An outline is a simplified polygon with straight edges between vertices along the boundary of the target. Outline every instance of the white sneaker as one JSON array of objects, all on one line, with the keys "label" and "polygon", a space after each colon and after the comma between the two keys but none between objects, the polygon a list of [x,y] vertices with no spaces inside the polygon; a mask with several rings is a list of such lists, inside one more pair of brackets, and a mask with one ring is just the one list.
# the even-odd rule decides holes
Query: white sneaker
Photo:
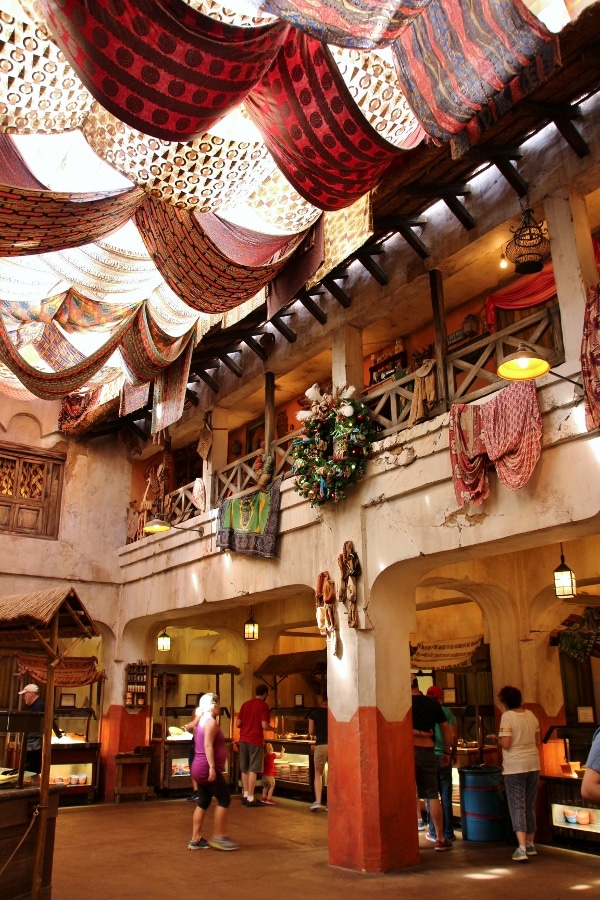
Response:
[{"label": "white sneaker", "polygon": [[316,811],[326,808],[320,803],[315,801],[310,807],[311,811]]}]

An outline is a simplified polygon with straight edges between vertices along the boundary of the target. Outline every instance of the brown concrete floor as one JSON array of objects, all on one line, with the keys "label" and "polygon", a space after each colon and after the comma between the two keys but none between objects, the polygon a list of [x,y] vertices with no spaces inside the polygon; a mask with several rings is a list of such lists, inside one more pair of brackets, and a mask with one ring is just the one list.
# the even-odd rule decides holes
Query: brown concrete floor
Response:
[{"label": "brown concrete floor", "polygon": [[[382,875],[363,875],[327,865],[327,812],[311,813],[308,803],[278,797],[276,806],[249,811],[242,807],[239,796],[233,796],[227,832],[242,847],[238,852],[190,851],[186,847],[191,834],[192,805],[183,799],[60,808],[57,822],[51,898],[59,900],[171,900],[175,897],[205,897],[209,891],[220,900],[251,900],[275,897],[279,900],[328,900],[332,898],[386,898],[457,900],[506,896],[513,900],[561,900],[577,896],[600,897],[600,856],[539,845],[539,855],[525,864],[511,862],[512,847],[503,843],[463,842],[459,837],[450,853],[437,853],[421,834],[421,866],[413,871]],[[207,825],[212,824],[212,812],[208,812]]]}]

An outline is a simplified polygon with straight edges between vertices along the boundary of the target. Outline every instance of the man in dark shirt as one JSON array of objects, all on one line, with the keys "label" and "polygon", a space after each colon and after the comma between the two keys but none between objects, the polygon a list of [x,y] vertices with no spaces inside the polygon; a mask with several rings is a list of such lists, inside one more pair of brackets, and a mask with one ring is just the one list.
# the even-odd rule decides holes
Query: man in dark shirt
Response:
[{"label": "man in dark shirt", "polygon": [[452,732],[440,704],[431,698],[425,696],[420,692],[417,680],[413,679],[411,685],[414,751],[417,793],[420,798],[429,800],[430,812],[438,839],[435,844],[435,851],[446,851],[452,849],[452,844],[443,837],[443,813],[438,788],[438,765],[434,750],[434,726],[439,723],[444,741],[444,753],[441,759],[443,765],[450,765],[452,749]]},{"label": "man in dark shirt", "polygon": [[[36,780],[41,771],[42,753],[42,738],[40,734],[32,734],[27,737],[25,770],[36,776]],[[45,704],[39,693],[39,687],[35,684],[28,684],[19,693],[23,698],[25,704],[30,712],[44,713],[45,709]]]},{"label": "man in dark shirt", "polygon": [[328,760],[328,702],[326,697],[322,697],[320,701],[320,707],[312,709],[308,716],[308,734],[315,737],[314,758],[315,775],[314,779],[315,801],[311,807],[311,811],[317,811],[325,808],[322,802],[323,774],[325,765]]}]

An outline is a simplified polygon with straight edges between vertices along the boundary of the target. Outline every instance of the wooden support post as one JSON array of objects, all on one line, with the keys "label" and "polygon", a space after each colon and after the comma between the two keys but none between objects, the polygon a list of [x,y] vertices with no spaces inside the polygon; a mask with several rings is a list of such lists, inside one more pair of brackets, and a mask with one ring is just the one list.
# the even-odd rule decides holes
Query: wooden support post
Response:
[{"label": "wooden support post", "polygon": [[265,452],[268,453],[274,439],[275,431],[275,377],[273,372],[267,372],[265,375]]},{"label": "wooden support post", "polygon": [[443,404],[444,409],[450,409],[446,360],[447,354],[447,332],[445,315],[442,274],[439,269],[434,269],[429,272],[435,340],[436,376],[438,402]]}]

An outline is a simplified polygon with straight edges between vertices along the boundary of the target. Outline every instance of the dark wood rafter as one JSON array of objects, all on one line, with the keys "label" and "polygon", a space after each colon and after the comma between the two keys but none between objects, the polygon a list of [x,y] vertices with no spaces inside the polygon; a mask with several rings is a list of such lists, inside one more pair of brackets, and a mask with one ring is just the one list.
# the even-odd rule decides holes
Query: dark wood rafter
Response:
[{"label": "dark wood rafter", "polygon": [[296,342],[297,338],[297,334],[293,330],[283,319],[279,312],[270,319],[270,322],[277,331],[290,343]]},{"label": "dark wood rafter", "polygon": [[327,315],[318,305],[313,299],[311,295],[303,288],[299,293],[296,298],[317,321],[323,326],[327,321]]},{"label": "dark wood rafter", "polygon": [[220,386],[216,379],[207,372],[203,370],[199,369],[196,373],[199,378],[215,393],[218,393],[220,389]]},{"label": "dark wood rafter", "polygon": [[235,352],[239,353],[242,352],[238,349],[234,351],[224,351],[219,354],[219,358],[226,367],[237,377],[242,377],[243,373],[243,369],[241,365],[231,357],[230,353]]},{"label": "dark wood rafter", "polygon": [[354,254],[354,258],[359,261],[374,279],[382,286],[388,285],[388,278],[387,274],[374,258],[375,256],[384,254],[386,249],[379,243],[372,245],[367,245]]},{"label": "dark wood rafter", "polygon": [[522,112],[529,112],[537,118],[545,118],[553,122],[565,140],[576,154],[581,158],[589,155],[590,149],[587,143],[573,124],[573,120],[582,117],[581,107],[575,104],[568,103],[534,102],[524,100],[522,106]]},{"label": "dark wood rafter", "polygon": [[321,283],[338,302],[345,309],[349,308],[351,304],[351,298],[337,282],[341,280],[347,279],[348,275],[346,271],[340,272],[334,270],[324,277]]},{"label": "dark wood rafter", "polygon": [[430,251],[419,235],[412,230],[416,227],[424,227],[427,223],[427,219],[422,216],[391,216],[374,221],[374,228],[377,234],[387,233],[390,234],[398,233],[405,241],[417,254],[423,260],[431,256]]},{"label": "dark wood rafter", "polygon": [[415,185],[407,189],[409,193],[420,198],[444,201],[449,209],[466,230],[472,230],[475,226],[475,219],[463,203],[459,200],[459,196],[468,196],[471,192],[470,186],[463,183],[450,184]]},{"label": "dark wood rafter", "polygon": [[196,393],[188,388],[186,388],[185,395],[185,401],[190,402],[193,406],[197,407],[199,403],[198,397]]},{"label": "dark wood rafter", "polygon": [[244,337],[244,341],[251,350],[264,362],[267,358],[267,353],[259,341],[256,340],[254,336],[249,334]]},{"label": "dark wood rafter", "polygon": [[521,149],[517,147],[496,146],[483,148],[473,147],[467,155],[474,160],[488,161],[495,166],[519,197],[525,197],[530,189],[528,183],[513,164],[515,160],[521,159],[522,155]]}]

